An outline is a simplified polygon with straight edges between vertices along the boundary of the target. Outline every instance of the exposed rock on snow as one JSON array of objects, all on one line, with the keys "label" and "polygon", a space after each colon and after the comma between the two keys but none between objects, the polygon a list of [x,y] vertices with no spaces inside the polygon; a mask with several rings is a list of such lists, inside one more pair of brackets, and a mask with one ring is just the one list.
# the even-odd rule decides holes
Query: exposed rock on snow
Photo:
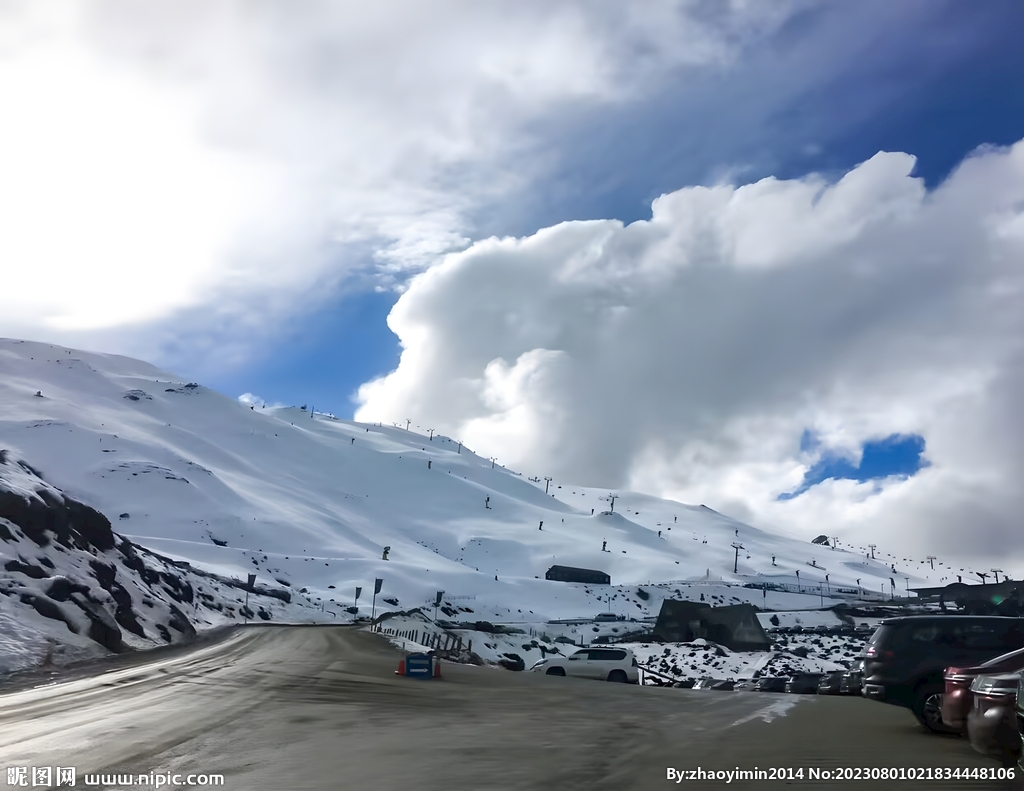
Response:
[{"label": "exposed rock on snow", "polygon": [[[58,662],[92,655],[189,640],[197,631],[182,607],[195,612],[213,610],[235,618],[232,595],[242,583],[190,568],[188,564],[161,557],[115,533],[106,517],[45,482],[32,466],[0,450],[0,562],[5,573],[0,584],[0,674],[43,662]],[[258,585],[253,598],[291,602],[290,593]],[[265,603],[256,603],[255,615],[266,621],[274,616]],[[197,594],[197,586],[210,591]]]}]

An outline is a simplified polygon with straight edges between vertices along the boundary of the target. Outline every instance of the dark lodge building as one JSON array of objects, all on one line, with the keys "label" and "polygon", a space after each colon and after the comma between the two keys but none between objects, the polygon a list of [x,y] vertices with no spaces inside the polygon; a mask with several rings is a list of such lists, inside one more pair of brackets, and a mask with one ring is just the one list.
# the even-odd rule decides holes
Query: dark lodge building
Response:
[{"label": "dark lodge building", "polygon": [[923,601],[937,601],[944,612],[951,607],[968,614],[987,615],[1024,616],[1024,581],[1004,581],[996,584],[969,584],[956,582],[942,587],[919,588],[911,589]]},{"label": "dark lodge building", "polygon": [[545,580],[607,585],[611,584],[610,574],[597,570],[555,565],[548,569],[545,575]]},{"label": "dark lodge building", "polygon": [[653,633],[666,642],[688,642],[702,638],[737,651],[771,650],[771,641],[761,626],[756,614],[757,610],[751,604],[743,604],[711,608],[707,603],[665,599],[663,603]]}]

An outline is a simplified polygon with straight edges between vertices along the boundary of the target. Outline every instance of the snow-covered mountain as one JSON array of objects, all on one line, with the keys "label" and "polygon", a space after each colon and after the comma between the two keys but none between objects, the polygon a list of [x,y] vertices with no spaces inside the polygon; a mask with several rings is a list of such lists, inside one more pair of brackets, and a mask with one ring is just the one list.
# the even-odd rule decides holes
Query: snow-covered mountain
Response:
[{"label": "snow-covered mountain", "polygon": [[[640,584],[690,581],[711,595],[712,584],[772,584],[769,592],[728,586],[729,597],[782,608],[828,604],[828,594],[890,591],[892,577],[901,589],[941,576],[918,560],[871,561],[861,551],[819,545],[767,533],[709,509],[621,491],[612,508],[607,491],[552,481],[546,494],[546,482],[496,466],[449,438],[389,426],[360,424],[297,408],[254,408],[136,360],[26,341],[0,340],[0,449],[6,450],[0,488],[54,507],[93,508],[112,525],[112,546],[72,548],[83,556],[57,564],[53,546],[41,547],[30,537],[0,533],[0,564],[6,589],[20,584],[38,592],[60,575],[90,590],[98,586],[86,555],[123,566],[133,613],[145,612],[144,597],[161,610],[142,624],[141,635],[121,625],[129,640],[162,640],[174,608],[200,626],[240,617],[237,589],[228,584],[254,572],[260,585],[290,596],[265,600],[269,617],[314,620],[352,617],[346,606],[368,616],[375,578],[384,579],[376,610],[424,607],[443,589],[447,606],[491,620],[540,620],[588,615],[629,602],[630,615],[653,615],[673,586],[655,586],[666,593],[644,599],[629,594]],[[179,575],[207,573],[208,597],[221,590],[230,607],[208,608],[200,597],[182,602],[149,584],[123,560],[124,546],[144,547],[150,564],[173,564]],[[546,569],[555,564],[598,569],[611,575],[613,587],[574,585],[544,580]],[[0,618],[24,626],[30,606],[13,594],[0,599]],[[117,602],[80,590],[76,595],[117,621]]]}]

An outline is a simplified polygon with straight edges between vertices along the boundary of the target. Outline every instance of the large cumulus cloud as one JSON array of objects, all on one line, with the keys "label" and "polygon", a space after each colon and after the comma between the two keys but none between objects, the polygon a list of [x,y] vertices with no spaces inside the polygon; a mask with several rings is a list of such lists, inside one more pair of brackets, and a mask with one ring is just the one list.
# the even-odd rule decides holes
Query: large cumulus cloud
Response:
[{"label": "large cumulus cloud", "polygon": [[[798,534],[826,532],[862,543],[873,539],[902,550],[993,552],[1012,535],[1021,507],[1022,439],[1024,276],[1024,141],[1009,149],[978,151],[931,193],[912,174],[915,159],[907,154],[881,152],[832,183],[815,176],[786,181],[767,179],[745,186],[690,187],[659,197],[648,220],[626,226],[614,220],[563,223],[523,238],[487,239],[449,257],[413,281],[388,318],[404,349],[397,370],[360,388],[358,420],[415,419],[526,472],[595,485],[632,488],[711,506]],[[924,436],[928,466],[910,479],[878,482],[828,481],[789,501],[776,498],[798,486],[806,470],[826,451],[856,456],[862,443],[898,433]],[[817,451],[799,449],[805,428],[822,439]]]}]

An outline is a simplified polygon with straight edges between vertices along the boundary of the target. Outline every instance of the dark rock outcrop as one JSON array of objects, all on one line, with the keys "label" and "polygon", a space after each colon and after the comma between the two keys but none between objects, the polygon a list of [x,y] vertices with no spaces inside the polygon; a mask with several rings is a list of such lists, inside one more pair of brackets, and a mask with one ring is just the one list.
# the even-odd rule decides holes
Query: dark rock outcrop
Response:
[{"label": "dark rock outcrop", "polygon": [[96,510],[67,497],[62,498],[47,489],[40,489],[32,499],[5,489],[0,489],[0,516],[19,526],[25,535],[41,547],[49,546],[51,539],[68,548],[107,550],[115,547],[114,535],[109,520]]}]

